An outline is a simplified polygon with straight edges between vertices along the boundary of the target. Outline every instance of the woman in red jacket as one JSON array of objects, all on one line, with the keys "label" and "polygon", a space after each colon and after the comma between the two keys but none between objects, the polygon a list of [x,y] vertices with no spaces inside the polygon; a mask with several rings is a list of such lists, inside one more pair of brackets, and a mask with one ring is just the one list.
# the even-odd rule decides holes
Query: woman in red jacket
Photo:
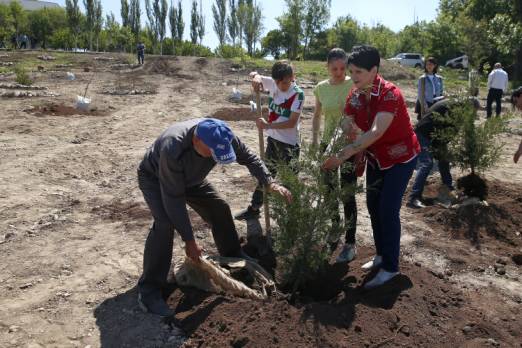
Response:
[{"label": "woman in red jacket", "polygon": [[413,129],[401,91],[393,84],[383,79],[378,73],[380,58],[379,52],[372,46],[355,46],[347,59],[354,86],[348,97],[345,108],[345,116],[353,128],[357,127],[363,132],[352,144],[348,145],[336,156],[328,158],[323,164],[323,170],[333,170],[360,151],[365,151],[368,159],[366,172],[367,192],[367,205],[371,220],[376,252],[376,256],[362,267],[366,270],[379,269],[377,276],[363,286],[368,289],[384,284],[398,274],[399,268],[400,236],[401,232],[400,211],[403,195],[415,168],[417,155],[421,150]]}]

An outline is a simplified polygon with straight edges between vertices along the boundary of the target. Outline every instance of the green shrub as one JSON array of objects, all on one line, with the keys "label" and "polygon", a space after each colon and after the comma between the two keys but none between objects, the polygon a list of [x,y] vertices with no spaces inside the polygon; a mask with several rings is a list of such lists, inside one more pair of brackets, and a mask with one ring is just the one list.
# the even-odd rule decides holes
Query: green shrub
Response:
[{"label": "green shrub", "polygon": [[238,57],[240,57],[247,54],[245,50],[242,47],[238,46],[226,45],[224,45],[217,48],[216,48],[214,52],[216,56],[228,59]]},{"label": "green shrub", "polygon": [[16,75],[16,77],[15,81],[19,84],[29,86],[33,84],[33,81],[23,67],[19,65],[17,65],[14,70]]},{"label": "green shrub", "polygon": [[[270,195],[271,211],[271,217],[275,220],[276,224],[273,229],[274,245],[278,261],[278,277],[284,289],[288,290],[293,293],[300,289],[307,281],[315,279],[323,270],[327,264],[330,256],[329,241],[341,235],[345,228],[343,223],[337,224],[332,224],[332,207],[339,204],[342,195],[353,193],[357,187],[348,188],[343,192],[338,186],[330,193],[323,179],[323,174],[320,167],[327,155],[322,153],[319,148],[303,146],[300,158],[289,165],[279,164],[277,177],[280,182],[292,192],[293,200],[291,204],[287,204],[280,196]],[[338,142],[331,153],[336,153],[342,143]],[[296,174],[293,170],[297,166],[300,174]]]},{"label": "green shrub", "polygon": [[451,161],[457,165],[463,170],[468,170],[474,174],[478,171],[483,171],[493,166],[500,158],[504,144],[499,138],[499,134],[506,131],[506,119],[502,117],[492,117],[481,123],[476,121],[476,112],[473,106],[469,103],[462,103],[455,106],[451,111],[455,116],[452,121],[456,123],[457,135],[448,140],[448,149]]},{"label": "green shrub", "polygon": [[196,44],[191,43],[193,42],[187,41],[183,41],[176,45],[176,54],[182,56],[188,56],[209,57],[213,57],[214,55],[211,50],[207,47],[202,45]]},{"label": "green shrub", "polygon": [[466,195],[485,199],[487,195],[487,183],[477,174],[490,168],[500,160],[504,144],[499,135],[507,130],[507,117],[494,117],[482,122],[478,120],[476,110],[468,97],[459,96],[450,102],[450,116],[434,115],[435,119],[450,126],[437,131],[434,137],[434,141],[439,144],[445,144],[445,146],[438,146],[434,148],[438,157],[446,159],[469,174],[457,180],[457,187],[462,190]]}]

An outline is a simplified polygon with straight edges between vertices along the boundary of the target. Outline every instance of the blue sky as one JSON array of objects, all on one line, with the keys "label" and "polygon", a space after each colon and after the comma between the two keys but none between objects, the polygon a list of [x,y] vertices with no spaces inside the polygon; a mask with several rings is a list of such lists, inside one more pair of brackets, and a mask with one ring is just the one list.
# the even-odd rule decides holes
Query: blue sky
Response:
[{"label": "blue sky", "polygon": [[[437,14],[439,0],[332,0],[330,23],[340,16],[350,15],[360,22],[372,26],[378,23],[382,23],[394,31],[399,31],[405,26],[413,23],[414,16],[420,20],[433,20]],[[258,0],[263,10],[265,33],[278,27],[276,17],[280,16],[285,10],[284,0]],[[212,27],[213,23],[211,8],[213,0],[202,0],[206,24],[206,33],[202,44],[215,48],[219,44]],[[120,0],[102,0],[104,14],[113,11],[116,17],[120,22]],[[190,8],[192,0],[183,0],[183,9],[186,26],[184,34],[185,39],[189,39]],[[142,20],[145,24],[146,18],[144,0],[142,0]],[[49,0],[60,4],[65,7],[65,0]],[[83,0],[79,1],[83,11]]]}]

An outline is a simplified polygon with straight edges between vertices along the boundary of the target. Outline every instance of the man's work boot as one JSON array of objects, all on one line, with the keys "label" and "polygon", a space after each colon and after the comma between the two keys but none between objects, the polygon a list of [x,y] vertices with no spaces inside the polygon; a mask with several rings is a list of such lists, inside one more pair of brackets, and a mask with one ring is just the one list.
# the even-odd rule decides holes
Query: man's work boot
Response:
[{"label": "man's work boot", "polygon": [[167,304],[159,294],[157,295],[152,294],[144,298],[140,292],[138,295],[138,303],[140,308],[145,312],[151,313],[163,317],[170,317],[175,315],[175,313]]},{"label": "man's work boot", "polygon": [[259,219],[260,213],[259,209],[253,209],[251,205],[248,208],[241,211],[233,217],[237,220],[246,220]]},{"label": "man's work boot", "polygon": [[416,198],[414,199],[409,201],[406,205],[408,207],[414,209],[419,209],[426,208],[426,207],[422,202],[420,199]]}]

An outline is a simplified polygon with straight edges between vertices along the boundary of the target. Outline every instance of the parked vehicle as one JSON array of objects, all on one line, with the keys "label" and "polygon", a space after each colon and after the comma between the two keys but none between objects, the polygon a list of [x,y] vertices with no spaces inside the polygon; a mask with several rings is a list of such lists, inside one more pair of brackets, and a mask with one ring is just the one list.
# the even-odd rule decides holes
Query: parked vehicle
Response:
[{"label": "parked vehicle", "polygon": [[424,65],[424,59],[422,55],[417,53],[399,53],[394,57],[387,60],[395,62],[403,66],[406,66],[418,68],[422,68]]},{"label": "parked vehicle", "polygon": [[468,56],[466,55],[462,55],[464,56],[457,57],[453,59],[449,60],[445,63],[445,66],[452,68],[461,69],[468,69],[469,65]]}]

